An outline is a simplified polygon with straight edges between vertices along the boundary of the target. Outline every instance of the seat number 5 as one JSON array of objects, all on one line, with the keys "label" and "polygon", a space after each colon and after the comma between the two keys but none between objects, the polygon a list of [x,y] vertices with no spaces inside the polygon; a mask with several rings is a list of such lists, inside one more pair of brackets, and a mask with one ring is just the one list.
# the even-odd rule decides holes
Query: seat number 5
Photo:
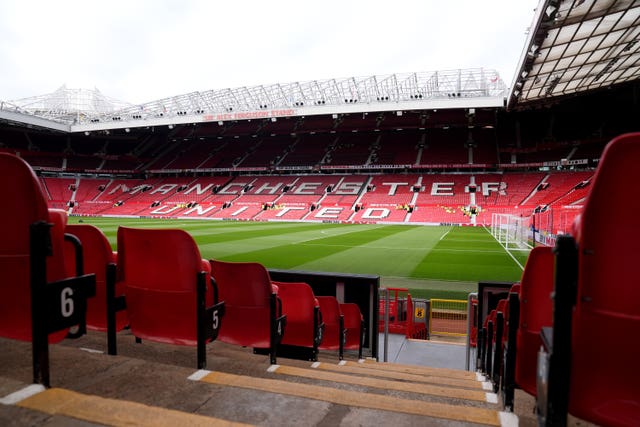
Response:
[{"label": "seat number 5", "polygon": [[214,310],[212,314],[212,322],[213,330],[217,330],[219,326],[219,310]]}]

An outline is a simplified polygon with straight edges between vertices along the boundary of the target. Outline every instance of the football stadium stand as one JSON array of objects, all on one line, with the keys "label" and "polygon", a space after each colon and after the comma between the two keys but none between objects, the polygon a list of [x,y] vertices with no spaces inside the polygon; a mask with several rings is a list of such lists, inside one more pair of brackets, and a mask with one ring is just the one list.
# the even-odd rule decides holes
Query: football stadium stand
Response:
[{"label": "football stadium stand", "polygon": [[[0,215],[3,238],[0,247],[0,380],[0,424],[139,424],[204,425],[218,421],[270,425],[426,425],[515,425],[511,416],[536,417],[539,425],[637,425],[640,418],[637,332],[639,323],[636,261],[638,257],[637,199],[633,185],[640,160],[638,52],[637,31],[640,6],[629,0],[610,2],[541,0],[509,88],[494,70],[471,69],[335,79],[195,92],[138,105],[111,102],[94,90],[90,95],[107,106],[102,110],[73,101],[74,92],[63,87],[52,94],[0,103]],[[364,328],[385,325],[375,308],[385,306],[378,296],[379,278],[356,298],[343,283],[331,282],[326,294],[310,279],[272,282],[268,269],[257,263],[202,259],[193,238],[182,229],[119,228],[116,253],[100,231],[88,225],[67,225],[68,215],[258,221],[296,221],[440,225],[491,226],[494,214],[507,214],[532,246],[519,283],[478,283],[471,322],[477,372],[362,361],[363,345],[375,336]],[[402,312],[397,298],[389,308],[395,325],[414,319]],[[50,388],[48,346],[56,346],[51,355],[60,388]],[[181,346],[196,347],[198,371],[186,378],[194,352]],[[290,356],[293,349],[305,355],[284,365],[275,362]],[[215,371],[203,370],[210,352]],[[370,341],[371,359],[380,358]],[[270,359],[243,352],[242,346]],[[527,412],[517,400],[532,403]],[[348,359],[358,350],[358,363]]]}]

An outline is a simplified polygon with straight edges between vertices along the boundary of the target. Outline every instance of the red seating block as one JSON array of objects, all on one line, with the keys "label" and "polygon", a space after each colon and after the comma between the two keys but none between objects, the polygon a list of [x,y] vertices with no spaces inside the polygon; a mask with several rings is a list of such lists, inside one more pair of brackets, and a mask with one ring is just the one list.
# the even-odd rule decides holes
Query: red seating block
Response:
[{"label": "red seating block", "polygon": [[269,349],[272,364],[276,363],[277,346],[283,336],[286,316],[282,315],[282,308],[279,304],[267,270],[260,263],[235,263],[211,260],[212,274],[218,284],[221,299],[225,301],[225,321],[220,329],[219,339],[224,342],[237,345],[253,347],[259,349]]},{"label": "red seating block", "polygon": [[592,181],[592,188],[577,226],[576,240],[578,245],[578,287],[572,323],[571,354],[571,370],[569,396],[569,412],[580,418],[602,425],[633,425],[640,421],[640,372],[636,366],[640,356],[640,347],[636,340],[640,326],[640,292],[637,263],[640,258],[640,229],[637,218],[640,207],[640,199],[621,190],[635,183],[640,159],[640,133],[622,135],[612,140],[603,153],[598,169]]},{"label": "red seating block", "polygon": [[341,311],[339,302],[334,296],[318,296],[317,298],[320,305],[320,309],[325,327],[322,342],[319,347],[326,350],[338,350],[340,360],[343,360],[343,352],[345,336],[344,317]]},{"label": "red seating block", "polygon": [[540,331],[542,327],[552,325],[552,305],[551,294],[553,290],[554,258],[552,248],[539,246],[531,251],[524,269],[520,287],[520,309],[519,326],[517,336],[515,381],[518,386],[531,395],[536,396],[536,363],[538,351],[541,345]]},{"label": "red seating block", "polygon": [[[88,301],[87,314],[87,329],[107,331],[107,291],[106,287],[107,277],[107,266],[111,264],[115,265],[117,254],[113,252],[109,242],[101,230],[91,224],[71,224],[66,226],[66,232],[77,237],[82,244],[83,252],[83,269],[85,273],[94,273],[96,277],[96,296]],[[122,330],[129,323],[125,311],[119,311],[116,316],[116,330]],[[70,273],[76,271],[75,259],[70,252],[73,248],[68,244],[65,249],[69,255],[64,258]],[[116,295],[124,295],[123,282],[116,283]]]},{"label": "red seating block", "polygon": [[60,341],[67,336],[71,326],[79,326],[72,337],[78,337],[86,331],[86,300],[95,294],[95,275],[87,275],[67,277],[64,259],[64,233],[67,217],[64,211],[55,210],[49,211],[43,192],[34,173],[25,161],[11,154],[0,153],[0,195],[7,208],[0,210],[0,223],[2,238],[0,242],[0,327],[0,336],[32,342],[33,365],[33,381],[50,387],[48,343]]},{"label": "red seating block", "polygon": [[216,338],[224,309],[223,303],[217,303],[217,290],[213,281],[207,271],[203,270],[203,262],[196,244],[188,233],[179,229],[141,229],[122,227],[118,228],[118,251],[117,258],[118,280],[123,287],[126,298],[126,309],[131,330],[137,338],[172,344],[198,346],[198,367],[203,368],[206,364],[205,342]]},{"label": "red seating block", "polygon": [[358,350],[358,356],[360,360],[362,357],[362,348],[364,344],[364,337],[365,329],[363,316],[358,305],[354,303],[340,303],[340,309],[344,317],[344,321],[345,335],[346,333],[344,348],[351,350]]},{"label": "red seating block", "polygon": [[306,283],[301,282],[297,283],[278,282],[274,282],[278,289],[278,296],[282,303],[282,310],[287,319],[286,332],[282,338],[281,345],[285,345],[312,348],[312,360],[316,360],[317,356],[318,346],[322,338],[322,330],[323,326],[320,316],[320,306],[310,286]]},{"label": "red seating block", "polygon": [[[0,180],[0,192],[3,202],[8,208],[0,209],[0,222],[2,229],[2,238],[0,242],[0,291],[2,295],[0,299],[0,336],[27,341],[32,340],[31,311],[30,271],[30,225],[39,221],[49,222],[56,219],[51,239],[53,256],[47,258],[47,281],[65,278],[64,259],[61,249],[63,244],[63,222],[67,218],[59,212],[50,215],[45,198],[36,175],[25,161],[10,154],[0,153],[0,172],[4,178]],[[67,329],[50,335],[49,342],[59,342],[67,335]]]}]

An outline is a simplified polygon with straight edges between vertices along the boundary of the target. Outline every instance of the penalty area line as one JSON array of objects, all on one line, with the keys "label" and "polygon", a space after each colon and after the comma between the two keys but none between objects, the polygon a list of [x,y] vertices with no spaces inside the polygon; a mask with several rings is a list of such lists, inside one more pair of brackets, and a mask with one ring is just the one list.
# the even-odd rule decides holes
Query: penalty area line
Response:
[{"label": "penalty area line", "polygon": [[439,241],[442,241],[452,229],[452,227],[451,227],[440,237]]}]

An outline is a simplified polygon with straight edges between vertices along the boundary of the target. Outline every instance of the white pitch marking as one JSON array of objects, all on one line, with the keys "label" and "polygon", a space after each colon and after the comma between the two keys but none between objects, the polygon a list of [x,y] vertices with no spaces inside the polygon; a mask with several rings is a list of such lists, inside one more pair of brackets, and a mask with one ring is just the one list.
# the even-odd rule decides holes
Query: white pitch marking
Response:
[{"label": "white pitch marking", "polygon": [[442,241],[451,230],[453,228],[449,228],[440,238],[439,240]]}]

